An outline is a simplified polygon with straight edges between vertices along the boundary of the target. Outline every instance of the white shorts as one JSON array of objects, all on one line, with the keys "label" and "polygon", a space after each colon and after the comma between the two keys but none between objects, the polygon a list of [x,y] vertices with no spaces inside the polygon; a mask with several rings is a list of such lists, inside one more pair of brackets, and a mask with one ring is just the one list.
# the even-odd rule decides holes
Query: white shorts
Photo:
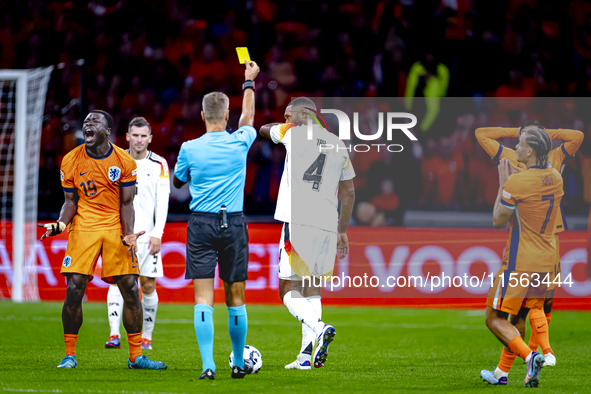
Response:
[{"label": "white shorts", "polygon": [[160,252],[155,255],[151,255],[149,251],[149,242],[143,242],[141,243],[137,243],[137,257],[139,262],[140,276],[148,277],[152,278],[159,277],[163,277],[163,266],[161,254]]},{"label": "white shorts", "polygon": [[285,280],[302,280],[302,277],[309,276],[329,276],[333,273],[336,258],[337,238],[337,234],[313,227],[287,223],[284,223],[282,231],[281,240],[279,244],[279,278]]}]

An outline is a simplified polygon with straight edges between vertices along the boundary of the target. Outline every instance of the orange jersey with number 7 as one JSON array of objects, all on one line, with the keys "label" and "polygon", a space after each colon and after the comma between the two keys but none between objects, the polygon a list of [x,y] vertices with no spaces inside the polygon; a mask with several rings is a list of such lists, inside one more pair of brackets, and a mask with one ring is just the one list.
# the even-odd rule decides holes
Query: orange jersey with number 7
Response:
[{"label": "orange jersey with number 7", "polygon": [[515,173],[508,178],[503,187],[501,201],[504,206],[515,211],[511,219],[509,229],[509,238],[507,242],[502,268],[510,271],[531,272],[553,272],[554,268],[556,251],[555,222],[559,213],[559,208],[563,193],[563,183],[561,175],[553,167],[539,168],[534,166],[521,172]]},{"label": "orange jersey with number 7", "polygon": [[96,231],[121,229],[120,212],[121,201],[120,192],[120,187],[133,186],[136,181],[137,166],[134,159],[124,150],[110,143],[111,148],[105,156],[99,159],[92,158],[87,154],[85,145],[79,146],[68,153],[62,161],[60,174],[62,186],[65,192],[77,192],[79,199],[77,205],[77,212],[70,225],[70,230],[85,231]]},{"label": "orange jersey with number 7", "polygon": [[[503,158],[507,158],[515,169],[521,172],[525,170],[524,164],[517,162],[517,155],[515,151],[500,144],[497,139],[508,137],[519,138],[518,128],[485,127],[476,129],[476,138],[480,144],[491,158],[497,162]],[[575,154],[583,141],[584,134],[578,130],[562,129],[546,129],[551,138],[566,141],[558,147],[550,151],[548,155],[548,160],[551,166],[561,173],[565,165]],[[566,224],[564,220],[562,208],[559,206],[560,210],[556,223],[555,233],[559,233],[567,229]]]}]

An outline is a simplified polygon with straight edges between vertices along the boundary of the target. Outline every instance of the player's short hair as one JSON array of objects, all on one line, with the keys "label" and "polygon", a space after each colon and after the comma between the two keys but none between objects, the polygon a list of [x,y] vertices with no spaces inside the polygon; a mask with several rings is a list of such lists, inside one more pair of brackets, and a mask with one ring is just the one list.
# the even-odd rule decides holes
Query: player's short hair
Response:
[{"label": "player's short hair", "polygon": [[132,126],[137,127],[148,127],[150,133],[151,135],[151,127],[149,122],[143,117],[137,117],[135,118],[134,118],[130,121],[128,129],[128,133],[131,132],[131,128]]},{"label": "player's short hair", "polygon": [[534,128],[530,128],[525,131],[526,135],[525,140],[528,145],[536,152],[536,166],[542,168],[546,168],[548,165],[548,155],[552,147],[552,141],[549,135],[544,128],[540,127],[536,127]]},{"label": "player's short hair", "polygon": [[108,127],[109,129],[113,130],[114,122],[113,117],[107,112],[102,110],[96,109],[92,110],[88,113],[96,113],[101,114],[106,118]]},{"label": "player's short hair", "polygon": [[229,107],[229,99],[227,95],[223,93],[219,92],[213,92],[204,96],[202,103],[202,108],[204,115],[206,121],[211,122],[217,122],[225,120],[225,114]]},{"label": "player's short hair", "polygon": [[299,97],[294,99],[287,105],[292,107],[292,109],[295,107],[307,107],[316,110],[317,108],[314,102],[310,99],[306,97]]}]

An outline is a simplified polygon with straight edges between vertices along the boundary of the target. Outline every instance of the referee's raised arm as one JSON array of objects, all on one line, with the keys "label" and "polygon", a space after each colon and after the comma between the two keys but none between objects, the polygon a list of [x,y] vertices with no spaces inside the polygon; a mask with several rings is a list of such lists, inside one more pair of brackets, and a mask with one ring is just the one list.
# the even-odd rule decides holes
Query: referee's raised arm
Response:
[{"label": "referee's raised arm", "polygon": [[245,63],[246,67],[245,74],[245,80],[243,87],[244,92],[241,116],[239,122],[239,127],[246,126],[254,126],[255,104],[255,93],[254,95],[255,87],[254,81],[260,70],[259,66],[254,61],[249,63]]}]

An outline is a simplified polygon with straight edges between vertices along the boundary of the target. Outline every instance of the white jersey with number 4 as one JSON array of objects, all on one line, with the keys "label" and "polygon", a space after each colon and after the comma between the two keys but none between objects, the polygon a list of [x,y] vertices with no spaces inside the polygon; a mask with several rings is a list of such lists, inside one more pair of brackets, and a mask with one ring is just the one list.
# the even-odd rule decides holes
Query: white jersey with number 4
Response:
[{"label": "white jersey with number 4", "polygon": [[134,199],[134,207],[135,215],[134,232],[145,231],[146,233],[138,238],[138,242],[148,242],[151,237],[162,239],[163,232],[167,217],[170,188],[169,173],[168,165],[165,159],[151,151],[147,151],[147,155],[144,159],[136,160],[137,168],[137,172],[136,195]]},{"label": "white jersey with number 4", "polygon": [[338,224],[338,198],[339,182],[352,179],[355,175],[345,144],[336,136],[328,131],[315,125],[312,130],[312,139],[308,139],[308,126],[300,126],[276,125],[271,128],[270,136],[273,142],[283,144],[286,149],[285,164],[280,186],[275,215],[275,219],[285,222],[313,227],[336,233]]}]

